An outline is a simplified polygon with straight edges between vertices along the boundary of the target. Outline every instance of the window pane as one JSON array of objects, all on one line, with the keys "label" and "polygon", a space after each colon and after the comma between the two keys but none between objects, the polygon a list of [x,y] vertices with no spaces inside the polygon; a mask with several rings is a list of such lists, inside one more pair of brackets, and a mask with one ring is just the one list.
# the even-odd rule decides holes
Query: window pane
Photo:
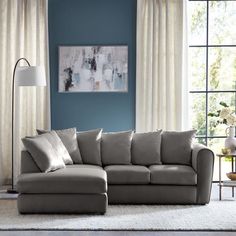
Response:
[{"label": "window pane", "polygon": [[191,94],[191,119],[192,128],[197,130],[197,135],[201,136],[202,135],[206,135],[206,118],[205,120],[206,114],[206,95],[204,94]]},{"label": "window pane", "polygon": [[216,48],[209,48],[209,80],[209,90],[235,90],[236,88],[236,47],[224,48],[226,47],[218,47]]},{"label": "window pane", "polygon": [[[235,110],[235,93],[210,93],[209,95],[208,112],[212,112],[214,113],[218,110],[222,109],[222,106],[218,104],[222,101],[232,108],[232,110]],[[225,129],[228,127],[224,124],[217,124],[218,117],[208,117],[208,135],[211,136],[225,136]]]},{"label": "window pane", "polygon": [[190,54],[189,58],[191,63],[190,62],[191,68],[190,66],[191,85],[191,90],[206,90],[206,49],[201,47],[197,47],[193,48],[189,48],[189,54]]},{"label": "window pane", "polygon": [[[213,138],[208,140],[208,144],[209,148],[213,150],[216,154],[219,153],[221,153],[221,148],[224,147],[224,138]],[[222,176],[222,180],[226,180],[228,179],[226,175],[226,173],[231,171],[231,163],[229,159],[230,158],[224,158],[226,159],[222,159],[222,173],[221,171]],[[218,181],[219,179],[219,161],[218,157],[215,156],[214,168],[213,179],[214,181]]]},{"label": "window pane", "polygon": [[201,144],[206,145],[206,138],[196,138],[196,142]]},{"label": "window pane", "polygon": [[209,4],[209,43],[214,45],[221,44],[236,44],[236,29],[235,25],[236,19],[236,2],[234,1],[210,1]]},{"label": "window pane", "polygon": [[189,3],[189,20],[190,24],[189,31],[190,38],[189,39],[190,45],[205,45],[206,43],[206,15],[207,11],[206,10],[206,1],[199,2],[191,1]]}]

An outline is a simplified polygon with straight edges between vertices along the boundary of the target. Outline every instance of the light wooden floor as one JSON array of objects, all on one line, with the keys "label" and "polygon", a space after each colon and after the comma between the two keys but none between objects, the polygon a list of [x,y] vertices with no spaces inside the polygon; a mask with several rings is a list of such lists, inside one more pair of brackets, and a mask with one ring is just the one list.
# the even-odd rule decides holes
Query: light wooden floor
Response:
[{"label": "light wooden floor", "polygon": [[[204,231],[0,231],[0,236],[92,236],[96,235],[97,236],[236,236],[236,232],[210,231],[208,232]],[[16,198],[16,195],[10,195],[6,194],[4,190],[0,188],[0,200],[4,198]],[[212,199],[218,199],[218,188],[217,184],[213,184],[212,193]],[[227,199],[231,198],[231,189],[226,187],[223,191],[223,199]],[[236,198],[234,198],[235,200],[236,202]]]}]

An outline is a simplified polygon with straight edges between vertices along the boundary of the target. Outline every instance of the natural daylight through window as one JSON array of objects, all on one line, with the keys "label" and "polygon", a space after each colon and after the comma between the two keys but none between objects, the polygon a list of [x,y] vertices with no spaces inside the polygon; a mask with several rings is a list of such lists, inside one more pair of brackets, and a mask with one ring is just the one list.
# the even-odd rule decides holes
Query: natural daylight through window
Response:
[{"label": "natural daylight through window", "polygon": [[[224,145],[224,140],[226,136],[225,132],[226,126],[223,124],[216,125],[216,118],[207,116],[209,112],[215,112],[222,107],[218,104],[222,101],[228,104],[234,110],[236,110],[236,1],[212,1],[208,0],[198,1],[189,0],[188,4],[189,20],[189,64],[190,86],[191,108],[192,127],[197,130],[197,140],[213,149],[217,154]],[[218,180],[218,159],[215,160],[214,180]],[[230,162],[226,159],[222,165],[226,173],[230,169]],[[222,175],[226,178],[226,175]]]}]

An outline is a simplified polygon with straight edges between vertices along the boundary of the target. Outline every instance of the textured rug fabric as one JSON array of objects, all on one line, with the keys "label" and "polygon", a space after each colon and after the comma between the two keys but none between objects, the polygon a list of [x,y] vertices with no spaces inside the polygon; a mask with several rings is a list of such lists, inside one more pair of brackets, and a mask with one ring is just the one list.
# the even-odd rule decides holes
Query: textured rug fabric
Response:
[{"label": "textured rug fabric", "polygon": [[129,205],[110,205],[108,208],[108,212],[104,215],[21,215],[17,213],[16,200],[2,200],[0,202],[0,230],[12,230],[17,229],[26,230],[30,229],[39,230],[104,230],[236,230],[236,201],[211,201],[211,203],[203,206],[179,205],[150,205],[152,206],[142,205],[135,206]]}]

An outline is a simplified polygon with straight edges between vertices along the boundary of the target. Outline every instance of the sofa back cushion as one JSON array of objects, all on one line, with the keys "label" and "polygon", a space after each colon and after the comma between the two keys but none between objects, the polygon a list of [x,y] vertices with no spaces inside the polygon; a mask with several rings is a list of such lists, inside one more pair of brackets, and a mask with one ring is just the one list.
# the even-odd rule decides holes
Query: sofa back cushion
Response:
[{"label": "sofa back cushion", "polygon": [[103,165],[127,165],[131,164],[131,143],[133,132],[134,131],[122,131],[124,132],[119,132],[103,133],[102,136],[101,149],[102,157],[102,161]]},{"label": "sofa back cushion", "polygon": [[81,155],[82,156],[82,160],[84,164],[90,164],[102,166],[101,157],[101,147],[100,149],[101,139],[102,129],[94,129],[96,130],[91,130],[77,133],[77,138]]},{"label": "sofa back cushion", "polygon": [[191,151],[193,138],[195,137],[196,132],[195,130],[192,130],[188,131],[179,132],[173,131],[166,131],[162,132],[161,151],[161,159],[162,163],[167,164],[174,164],[191,165]]},{"label": "sofa back cushion", "polygon": [[147,166],[157,164],[161,164],[161,130],[159,130],[155,132],[139,133],[134,133],[132,141],[131,152],[132,164],[141,165]]},{"label": "sofa back cushion", "polygon": [[[82,162],[82,160],[78,144],[76,132],[76,128],[68,128],[70,129],[56,130],[55,131],[65,146],[70,155],[73,162],[71,161],[68,163],[65,164],[81,164]],[[40,135],[46,133],[51,131],[45,130],[41,130],[37,129],[37,133]]]},{"label": "sofa back cushion", "polygon": [[69,154],[60,139],[54,131],[47,133],[38,136],[32,137],[27,137],[22,139],[22,141],[25,147],[31,155],[37,165],[42,172],[47,172],[54,171],[58,169],[66,167],[63,159],[65,159],[70,158]]}]

